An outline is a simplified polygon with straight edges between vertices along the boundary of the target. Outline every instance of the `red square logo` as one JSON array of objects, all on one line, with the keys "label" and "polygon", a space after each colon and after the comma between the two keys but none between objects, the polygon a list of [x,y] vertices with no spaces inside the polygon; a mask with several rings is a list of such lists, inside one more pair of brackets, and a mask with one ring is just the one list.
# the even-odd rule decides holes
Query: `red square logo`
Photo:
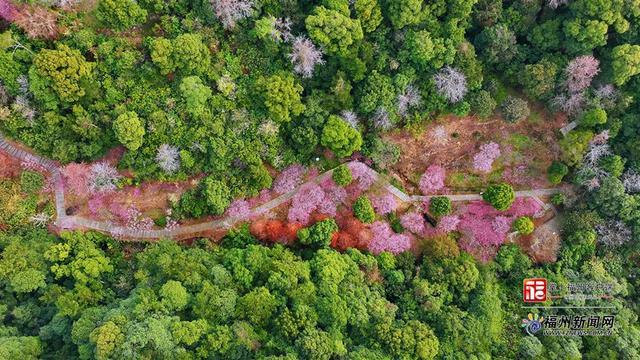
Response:
[{"label": "red square logo", "polygon": [[546,301],[547,295],[547,282],[545,278],[534,278],[530,279],[524,279],[523,284],[523,302],[532,302],[534,303]]}]

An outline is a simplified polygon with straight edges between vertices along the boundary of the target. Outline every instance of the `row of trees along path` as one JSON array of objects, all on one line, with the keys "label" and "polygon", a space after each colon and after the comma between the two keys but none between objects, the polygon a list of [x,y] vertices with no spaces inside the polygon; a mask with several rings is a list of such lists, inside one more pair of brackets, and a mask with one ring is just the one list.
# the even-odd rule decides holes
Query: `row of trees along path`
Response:
[{"label": "row of trees along path", "polygon": [[[108,234],[116,238],[127,241],[148,241],[166,238],[177,239],[186,239],[208,231],[224,229],[229,229],[243,218],[227,216],[220,219],[194,224],[180,226],[171,230],[163,229],[137,230],[115,224],[109,221],[99,221],[84,217],[67,215],[64,203],[64,184],[59,164],[52,160],[44,158],[11,143],[0,133],[0,150],[12,157],[21,161],[25,165],[38,168],[52,177],[54,185],[54,193],[56,209],[56,219],[54,224],[59,228],[68,230],[81,229],[93,230]],[[377,182],[381,182],[386,190],[403,202],[420,202],[428,200],[431,196],[408,195],[385,180],[374,169],[369,169]],[[290,200],[304,184],[302,184],[294,189],[252,209],[252,215],[257,216],[264,214]],[[516,197],[533,197],[540,201],[538,197],[557,193],[558,189],[535,189],[535,190],[516,191]],[[444,194],[453,201],[473,201],[482,199],[481,194]],[[332,175],[333,170],[329,170],[306,182],[314,182],[319,183]]]}]

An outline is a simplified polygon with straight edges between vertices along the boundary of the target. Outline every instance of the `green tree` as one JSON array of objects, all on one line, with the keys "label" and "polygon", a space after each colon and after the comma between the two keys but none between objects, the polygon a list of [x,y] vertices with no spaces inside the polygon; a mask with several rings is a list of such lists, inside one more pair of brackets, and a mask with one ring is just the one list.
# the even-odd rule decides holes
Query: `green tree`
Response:
[{"label": "green tree", "polygon": [[359,20],[355,20],[338,11],[329,9],[323,6],[319,6],[314,9],[312,14],[305,19],[305,25],[311,39],[317,44],[323,47],[329,54],[345,55],[350,51],[352,46],[357,45],[359,41],[363,39],[363,32]]},{"label": "green tree", "polygon": [[527,235],[531,234],[534,230],[534,224],[530,217],[524,216],[523,216],[516,219],[513,224],[513,229],[522,235]]},{"label": "green tree", "polygon": [[333,234],[338,231],[338,227],[334,219],[327,219],[316,223],[310,227],[298,230],[297,236],[301,244],[305,245],[309,245],[317,247],[328,247],[331,241]]},{"label": "green tree", "polygon": [[589,20],[578,18],[564,22],[564,33],[567,39],[565,43],[569,51],[573,54],[581,54],[590,52],[595,48],[606,45],[607,37],[608,25],[604,22],[596,20]]},{"label": "green tree", "polygon": [[53,109],[57,106],[58,102],[66,103],[70,103],[78,100],[85,95],[85,90],[81,84],[82,79],[87,79],[91,76],[92,64],[87,62],[78,50],[72,49],[65,45],[58,45],[55,50],[45,49],[41,50],[33,59],[33,64],[29,71],[30,89],[36,99],[43,103],[47,109]]},{"label": "green tree", "polygon": [[208,207],[210,211],[213,215],[222,215],[230,203],[231,199],[231,193],[229,187],[223,181],[217,180],[212,177],[206,177],[202,184],[202,191]]},{"label": "green tree", "polygon": [[547,170],[547,177],[550,182],[555,185],[559,184],[566,175],[568,174],[569,170],[567,166],[561,162],[557,161],[553,161]]},{"label": "green tree", "polygon": [[343,157],[350,156],[353,152],[361,149],[362,141],[361,134],[350,126],[338,116],[330,115],[322,131],[321,140],[321,144],[331,150],[338,157]]},{"label": "green tree", "polygon": [[623,44],[615,47],[611,50],[612,63],[611,63],[613,74],[612,73],[613,81],[616,85],[623,85],[632,77],[640,73],[640,45]]},{"label": "green tree", "polygon": [[264,100],[264,104],[271,118],[276,121],[282,123],[290,122],[292,116],[296,116],[301,114],[305,110],[305,106],[300,102],[300,96],[303,90],[302,86],[296,83],[292,75],[287,74],[285,75],[274,75],[269,77],[263,78],[259,81],[259,86],[262,92]]},{"label": "green tree", "polygon": [[490,204],[495,208],[500,211],[504,211],[510,208],[511,205],[515,199],[515,193],[512,187],[508,184],[504,183],[494,184],[489,186],[482,194],[483,199]]},{"label": "green tree", "polygon": [[580,118],[579,121],[580,125],[587,127],[594,127],[597,125],[601,125],[607,123],[607,115],[606,111],[601,108],[595,108],[585,112]]},{"label": "green tree", "polygon": [[133,0],[101,0],[98,5],[96,16],[99,20],[107,26],[115,30],[120,31],[126,30],[136,25],[144,23],[147,18],[147,11],[139,6],[137,2]]},{"label": "green tree", "polygon": [[142,145],[145,132],[144,126],[135,112],[129,111],[118,116],[114,122],[112,127],[118,141],[131,151],[135,151]]},{"label": "green tree", "polygon": [[[194,74],[197,75],[207,74],[210,69],[211,59],[211,55],[207,46],[203,43],[202,38],[199,34],[181,34],[172,41],[173,49],[172,47],[173,62],[181,72],[186,75]],[[171,62],[161,62],[161,66],[169,66]]]},{"label": "green tree", "polygon": [[375,212],[369,198],[364,195],[359,196],[353,204],[353,212],[355,217],[364,223],[372,223],[375,219]]},{"label": "green tree", "polygon": [[239,299],[237,309],[238,316],[248,319],[253,324],[258,326],[265,327],[270,319],[274,316],[278,303],[276,298],[266,287],[261,287],[254,289]]},{"label": "green tree", "polygon": [[179,311],[185,308],[189,300],[189,295],[187,291],[184,287],[180,281],[169,280],[162,286],[159,293],[162,299],[162,303],[169,309],[175,311]]},{"label": "green tree", "polygon": [[438,217],[450,214],[452,210],[452,206],[451,201],[449,197],[443,196],[436,196],[431,198],[430,197],[429,210],[433,215]]},{"label": "green tree", "polygon": [[481,118],[486,119],[492,115],[497,105],[496,101],[494,100],[489,92],[485,90],[481,90],[476,92],[471,95],[470,103],[472,111]]},{"label": "green tree", "polygon": [[382,15],[380,7],[377,0],[355,0],[353,4],[355,11],[356,17],[361,23],[362,29],[366,32],[371,32],[377,29],[382,21]]},{"label": "green tree", "polygon": [[482,57],[489,63],[493,65],[501,65],[503,66],[509,63],[517,53],[516,38],[514,33],[505,25],[501,24],[494,25],[496,26],[484,28],[480,34],[475,38],[475,47],[479,50]]},{"label": "green tree", "polygon": [[530,114],[530,110],[528,104],[526,100],[509,95],[502,103],[501,108],[505,120],[512,123],[520,121],[526,119]]},{"label": "green tree", "polygon": [[343,187],[349,185],[352,181],[352,173],[350,169],[347,165],[343,164],[334,169],[332,174],[332,178],[336,184]]},{"label": "green tree", "polygon": [[619,177],[623,174],[625,167],[626,160],[618,155],[608,155],[600,158],[599,164],[602,168],[605,171],[611,176],[615,177]]},{"label": "green tree", "polygon": [[185,101],[187,112],[195,116],[201,116],[205,111],[207,102],[212,94],[212,90],[202,82],[202,80],[197,76],[189,76],[184,78],[183,78],[180,84],[179,89]]},{"label": "green tree", "polygon": [[592,131],[580,130],[572,130],[563,138],[559,142],[562,152],[562,159],[568,166],[574,166],[580,163],[585,152],[593,135]]},{"label": "green tree", "polygon": [[532,97],[538,99],[548,99],[554,94],[556,80],[558,73],[558,66],[547,59],[544,59],[535,64],[528,64],[524,66],[524,71],[520,80],[527,94]]},{"label": "green tree", "polygon": [[421,21],[423,12],[422,11],[422,6],[423,2],[420,0],[400,0],[396,1],[387,1],[387,15],[395,29],[401,29],[409,25],[416,25]]},{"label": "green tree", "polygon": [[159,67],[161,74],[166,75],[176,70],[176,63],[174,62],[173,51],[173,45],[171,41],[167,39],[163,38],[154,38],[150,43],[150,54],[152,61],[155,65]]}]

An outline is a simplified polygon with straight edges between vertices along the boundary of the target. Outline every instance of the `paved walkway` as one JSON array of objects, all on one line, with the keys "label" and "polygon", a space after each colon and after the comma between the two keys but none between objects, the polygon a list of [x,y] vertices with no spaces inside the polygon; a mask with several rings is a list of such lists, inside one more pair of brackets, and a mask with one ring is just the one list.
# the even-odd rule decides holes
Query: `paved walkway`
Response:
[{"label": "paved walkway", "polygon": [[[171,230],[162,229],[142,230],[136,230],[121,226],[108,221],[99,221],[77,216],[67,216],[64,204],[64,184],[58,163],[30,153],[17,147],[9,142],[0,133],[0,149],[15,158],[26,162],[30,162],[42,167],[50,173],[53,178],[55,189],[54,193],[56,209],[56,218],[55,225],[63,229],[84,229],[93,230],[105,233],[125,241],[146,241],[167,238],[175,239],[184,238],[211,230],[228,229],[238,222],[242,221],[242,218],[228,216],[220,219],[189,225],[180,226]],[[434,196],[447,196],[454,202],[459,201],[471,201],[482,200],[482,196],[478,194],[449,194],[425,196],[417,195],[408,195],[382,178],[384,188],[403,202],[422,202]],[[254,208],[252,212],[255,215],[262,215],[292,199],[302,186],[311,182],[318,183],[330,177],[333,173],[333,169],[323,173],[290,191]],[[516,197],[532,197],[536,198],[557,193],[559,189],[535,189],[535,190],[516,191]],[[374,170],[370,169],[376,181],[380,181],[382,176]]]}]

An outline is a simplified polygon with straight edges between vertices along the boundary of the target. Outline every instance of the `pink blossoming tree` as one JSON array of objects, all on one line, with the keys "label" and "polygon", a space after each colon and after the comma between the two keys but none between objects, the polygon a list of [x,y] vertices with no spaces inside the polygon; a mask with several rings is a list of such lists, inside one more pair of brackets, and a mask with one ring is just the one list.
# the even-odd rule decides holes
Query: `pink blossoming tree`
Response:
[{"label": "pink blossoming tree", "polygon": [[489,142],[491,143],[484,144],[480,146],[480,152],[475,155],[473,159],[473,169],[479,172],[486,173],[491,171],[493,163],[501,154],[500,150],[499,145],[494,142]]},{"label": "pink blossoming tree", "polygon": [[382,215],[386,215],[395,211],[398,205],[396,199],[394,195],[390,193],[383,194],[385,195],[376,196],[372,198],[372,204],[377,214]]},{"label": "pink blossoming tree", "polygon": [[440,190],[444,188],[445,170],[442,166],[438,165],[430,165],[421,177],[419,183],[419,187],[422,193],[426,195],[431,194]]},{"label": "pink blossoming tree", "polygon": [[377,221],[370,225],[370,229],[373,236],[368,245],[368,250],[372,253],[376,255],[384,251],[396,254],[409,250],[411,246],[413,238],[411,236],[404,234],[397,234],[393,232],[388,223],[379,221]]},{"label": "pink blossoming tree", "polygon": [[408,212],[404,214],[400,217],[400,222],[403,228],[417,235],[423,235],[425,231],[425,222],[423,216],[419,212],[411,211],[413,212]]},{"label": "pink blossoming tree", "polygon": [[291,191],[301,184],[304,178],[306,172],[306,168],[299,164],[295,164],[288,167],[280,173],[274,181],[272,187],[273,191],[279,194],[283,194]]},{"label": "pink blossoming tree", "polygon": [[570,93],[575,93],[580,92],[589,87],[593,78],[599,73],[599,60],[590,55],[583,55],[571,60],[565,69],[566,80],[565,85]]}]

